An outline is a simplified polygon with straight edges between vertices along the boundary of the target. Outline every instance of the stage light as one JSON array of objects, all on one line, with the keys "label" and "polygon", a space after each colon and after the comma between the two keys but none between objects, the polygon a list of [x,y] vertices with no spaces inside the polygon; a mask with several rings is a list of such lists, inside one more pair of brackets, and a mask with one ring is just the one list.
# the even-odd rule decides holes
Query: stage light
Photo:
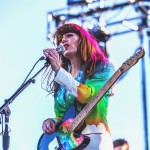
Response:
[{"label": "stage light", "polygon": [[132,4],[136,2],[136,0],[130,0],[128,1]]},{"label": "stage light", "polygon": [[123,21],[122,24],[127,27],[135,31],[139,30],[138,29],[138,26],[135,25],[127,21]]},{"label": "stage light", "polygon": [[91,3],[95,0],[85,0],[87,4],[88,3]]},{"label": "stage light", "polygon": [[93,5],[92,4],[88,4],[87,6],[89,9],[93,9]]},{"label": "stage light", "polygon": [[66,16],[62,15],[61,17],[60,15],[60,20],[62,21],[66,20]]},{"label": "stage light", "polygon": [[104,3],[105,5],[104,1],[105,0],[100,0],[100,8],[104,8]]},{"label": "stage light", "polygon": [[103,31],[106,35],[110,35],[110,31],[105,27],[101,27],[101,31]]},{"label": "stage light", "polygon": [[87,25],[87,27],[90,31],[91,30],[94,28],[94,25],[90,23],[90,24]]},{"label": "stage light", "polygon": [[99,23],[98,23],[100,27],[102,27],[106,26],[106,21],[102,18],[104,17],[100,17],[99,19]]},{"label": "stage light", "polygon": [[48,22],[51,22],[53,19],[53,15],[52,14],[48,14]]}]

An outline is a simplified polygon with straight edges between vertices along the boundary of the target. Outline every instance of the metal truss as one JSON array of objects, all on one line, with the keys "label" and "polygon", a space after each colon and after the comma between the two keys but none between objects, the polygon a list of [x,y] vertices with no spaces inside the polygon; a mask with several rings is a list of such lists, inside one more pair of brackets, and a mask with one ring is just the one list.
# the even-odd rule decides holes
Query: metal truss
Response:
[{"label": "metal truss", "polygon": [[115,2],[106,1],[103,6],[101,4],[99,0],[96,0],[91,3],[89,3],[81,1],[68,6],[67,8],[64,8],[48,12],[47,15],[47,39],[50,40],[56,28],[62,24],[70,22],[79,24],[96,34],[94,35],[101,41],[107,41],[110,37],[135,31],[141,31],[141,30],[146,28],[147,29],[149,28],[150,16],[150,2],[148,1],[136,1],[132,2],[127,0],[124,2],[119,2],[115,3]]}]

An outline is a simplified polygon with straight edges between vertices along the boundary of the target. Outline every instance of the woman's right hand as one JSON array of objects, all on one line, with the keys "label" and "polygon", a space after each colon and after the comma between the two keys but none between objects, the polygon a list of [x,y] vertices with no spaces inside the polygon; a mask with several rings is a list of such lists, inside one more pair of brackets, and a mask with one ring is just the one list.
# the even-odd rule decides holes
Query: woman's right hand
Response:
[{"label": "woman's right hand", "polygon": [[56,123],[51,119],[50,118],[48,119],[43,122],[42,129],[45,134],[49,134],[55,132]]},{"label": "woman's right hand", "polygon": [[61,65],[60,64],[60,58],[58,57],[60,57],[57,51],[55,50],[57,49],[51,48],[46,48],[48,49],[44,49],[43,52],[43,53],[49,61],[53,70],[54,72],[55,70],[55,72],[59,70]]}]

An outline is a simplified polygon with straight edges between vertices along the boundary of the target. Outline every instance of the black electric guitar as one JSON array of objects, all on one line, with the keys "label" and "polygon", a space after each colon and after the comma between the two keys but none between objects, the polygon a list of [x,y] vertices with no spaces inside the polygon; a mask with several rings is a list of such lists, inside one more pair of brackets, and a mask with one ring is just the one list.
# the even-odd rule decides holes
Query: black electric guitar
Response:
[{"label": "black electric guitar", "polygon": [[145,53],[143,49],[142,49],[136,53],[122,64],[122,65],[112,76],[102,88],[91,101],[87,104],[85,106],[80,112],[74,119],[68,119],[60,125],[56,132],[56,136],[49,144],[49,150],[79,150],[83,149],[87,146],[90,141],[89,137],[79,134],[76,132],[79,127],[88,115],[93,109],[94,107],[100,100],[104,95],[112,86],[122,74],[126,72],[126,71],[137,63],[139,59],[143,57]]}]

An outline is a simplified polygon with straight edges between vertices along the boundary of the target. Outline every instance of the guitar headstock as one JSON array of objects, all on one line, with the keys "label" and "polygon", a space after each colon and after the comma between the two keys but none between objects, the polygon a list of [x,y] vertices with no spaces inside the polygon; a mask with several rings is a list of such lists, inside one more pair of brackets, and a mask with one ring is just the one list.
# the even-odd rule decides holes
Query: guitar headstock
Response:
[{"label": "guitar headstock", "polygon": [[138,62],[138,60],[144,56],[145,52],[143,48],[140,48],[142,49],[137,52],[132,56],[124,62],[120,68],[120,71],[123,73],[133,66]]}]

